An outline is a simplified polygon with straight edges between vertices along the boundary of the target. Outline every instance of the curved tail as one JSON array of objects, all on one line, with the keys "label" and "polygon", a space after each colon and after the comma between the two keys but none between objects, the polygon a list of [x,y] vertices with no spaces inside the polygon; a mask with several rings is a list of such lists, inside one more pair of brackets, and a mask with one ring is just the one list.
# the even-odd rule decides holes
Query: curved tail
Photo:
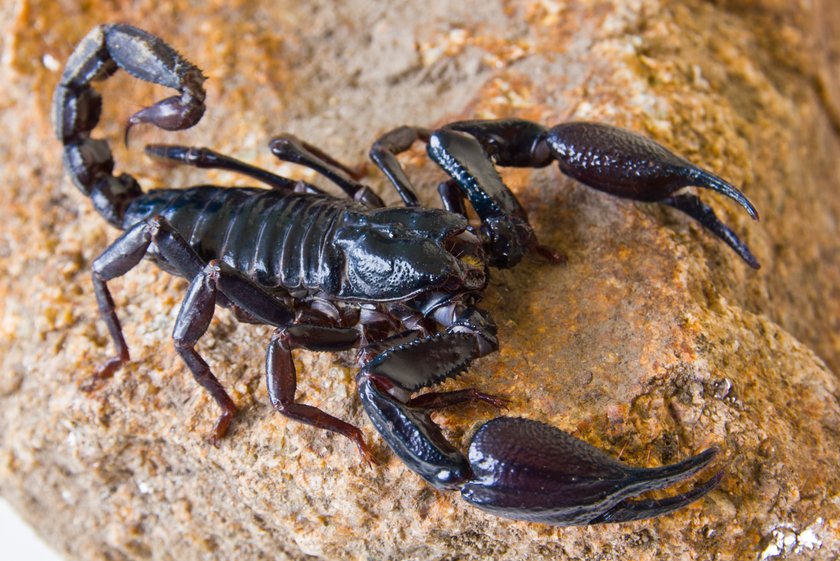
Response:
[{"label": "curved tail", "polygon": [[202,85],[205,79],[202,72],[159,38],[142,30],[123,24],[104,24],[96,27],[84,37],[69,58],[55,93],[53,103],[53,123],[57,137],[64,147],[63,156],[66,170],[74,184],[87,196],[91,198],[97,211],[112,224],[119,227],[127,204],[143,192],[137,182],[130,174],[113,175],[114,161],[107,140],[91,138],[91,132],[100,120],[102,103],[101,97],[91,86],[93,82],[106,79],[120,68],[139,79],[175,89],[180,93],[143,109],[130,117],[126,130],[126,142],[131,126],[147,122],[166,130],[179,130],[191,127],[199,121],[204,112],[205,92]]}]

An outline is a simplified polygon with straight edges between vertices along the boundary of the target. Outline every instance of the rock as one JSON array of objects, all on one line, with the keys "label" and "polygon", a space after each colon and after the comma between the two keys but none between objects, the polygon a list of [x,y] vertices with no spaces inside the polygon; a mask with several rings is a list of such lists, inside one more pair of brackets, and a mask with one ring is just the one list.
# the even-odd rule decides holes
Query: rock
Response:
[{"label": "rock", "polygon": [[[355,0],[333,3],[255,2],[197,6],[178,1],[137,4],[132,12],[101,1],[80,6],[35,0],[6,15],[0,115],[8,140],[0,145],[2,230],[0,241],[2,332],[0,383],[0,492],[45,539],[70,559],[579,559],[826,559],[840,555],[838,514],[840,318],[838,243],[840,134],[838,7],[830,2],[794,5],[764,0],[709,3],[644,0],[631,2],[405,3],[398,8]],[[524,203],[543,242],[566,252],[568,264],[560,268],[537,260],[495,275],[484,302],[499,324],[502,349],[445,387],[476,387],[513,398],[509,413],[549,422],[633,464],[669,463],[716,444],[727,478],[709,497],[669,516],[630,524],[561,529],[496,519],[466,505],[455,493],[437,493],[401,465],[372,431],[354,394],[352,356],[298,352],[299,398],[361,426],[383,464],[367,469],[351,443],[274,415],[260,380],[269,328],[240,324],[222,310],[199,346],[241,410],[219,450],[204,441],[218,410],[190,377],[169,340],[186,284],[146,263],[112,284],[133,360],[99,390],[85,394],[79,387],[112,351],[88,281],[90,262],[116,236],[64,177],[49,121],[50,98],[64,61],[84,32],[105,20],[135,23],[167,39],[208,74],[209,111],[198,127],[176,135],[139,129],[132,141],[206,145],[292,176],[314,180],[306,171],[273,162],[264,142],[279,131],[290,131],[350,163],[361,163],[376,136],[399,124],[433,125],[460,118],[524,117],[549,124],[572,119],[600,120],[641,131],[742,187],[763,215],[755,224],[735,204],[705,192],[701,195],[751,246],[764,267],[755,273],[723,245],[677,212],[609,197],[576,184],[553,169],[505,171],[505,178]],[[162,93],[121,73],[103,84],[105,109],[100,130],[112,140],[118,167],[136,175],[145,187],[209,182],[247,184],[241,177],[154,165],[118,142],[126,116]],[[439,415],[450,439],[463,445],[492,410],[472,407]],[[431,186],[442,177],[418,147],[404,158],[411,176]],[[372,171],[365,179],[390,201],[398,199]]]}]

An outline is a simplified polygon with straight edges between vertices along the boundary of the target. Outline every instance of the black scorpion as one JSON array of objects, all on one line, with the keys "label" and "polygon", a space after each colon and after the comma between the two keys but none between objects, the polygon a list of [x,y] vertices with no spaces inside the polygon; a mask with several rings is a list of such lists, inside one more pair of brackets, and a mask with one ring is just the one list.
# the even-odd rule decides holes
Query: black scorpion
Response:
[{"label": "black scorpion", "polygon": [[[505,400],[472,389],[411,395],[461,373],[476,359],[498,350],[496,326],[478,304],[488,279],[488,267],[514,267],[531,250],[555,261],[560,256],[539,244],[520,203],[502,181],[494,165],[542,167],[556,160],[562,172],[589,186],[625,198],[664,203],[685,212],[730,245],[753,268],[759,265],[745,244],[696,196],[677,192],[688,185],[709,188],[735,199],[756,219],[756,210],[736,188],[635,133],[596,123],[565,123],[549,129],[524,120],[459,121],[433,131],[403,126],[382,136],[370,155],[395,186],[406,206],[390,209],[346,167],[313,146],[288,135],[271,140],[271,151],[282,159],[310,166],[336,183],[348,197],[334,198],[313,185],[287,179],[204,148],[152,144],[146,152],[166,160],[244,173],[268,185],[271,189],[203,186],[143,192],[132,175],[113,175],[114,162],[107,141],[90,137],[101,113],[101,96],[90,86],[121,68],[137,78],[172,88],[179,93],[135,113],[126,128],[145,122],[167,130],[186,129],[199,121],[205,110],[202,72],[154,35],[127,25],[100,25],[83,39],[68,60],[54,97],[54,122],[68,175],[109,223],[125,232],[93,262],[93,283],[100,312],[118,352],[94,374],[99,379],[110,377],[130,357],[107,285],[148,256],[165,270],[190,281],[173,334],[176,350],[222,411],[210,438],[216,444],[225,434],[237,407],[194,347],[210,324],[216,304],[231,309],[239,320],[275,326],[266,353],[267,394],[276,410],[290,418],[349,437],[368,461],[371,457],[360,429],[317,408],[295,402],[296,374],[291,351],[300,348],[323,351],[359,348],[358,395],[380,436],[408,467],[439,489],[459,489],[465,500],[498,516],[561,525],[627,521],[664,514],[704,496],[720,482],[721,471],[685,493],[662,499],[632,499],[643,492],[671,487],[707,467],[717,452],[713,448],[675,464],[651,469],[630,467],[566,433],[540,422],[501,416],[481,426],[472,437],[467,458],[446,439],[429,414],[435,410],[473,401],[501,407]],[[439,187],[444,209],[423,208],[395,156],[419,140],[427,144],[428,154],[452,178]],[[477,227],[467,222],[467,200],[481,220]]]}]

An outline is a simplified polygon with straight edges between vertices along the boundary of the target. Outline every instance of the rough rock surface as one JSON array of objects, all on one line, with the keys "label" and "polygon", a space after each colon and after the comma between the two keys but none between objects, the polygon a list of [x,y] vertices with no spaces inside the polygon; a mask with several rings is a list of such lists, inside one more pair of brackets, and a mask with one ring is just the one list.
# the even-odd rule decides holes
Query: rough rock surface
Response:
[{"label": "rough rock surface", "polygon": [[[840,195],[840,38],[840,5],[834,1],[688,0],[466,2],[376,3],[359,0],[305,2],[133,2],[130,12],[115,2],[34,1],[3,4],[0,176],[0,271],[0,491],[55,549],[76,560],[189,559],[828,559],[840,556],[840,414],[836,372],[840,371]],[[102,389],[86,395],[78,387],[112,350],[97,313],[88,273],[90,262],[116,235],[62,176],[58,145],[49,128],[49,102],[61,66],[78,39],[95,24],[108,21],[132,22],[163,36],[208,73],[209,109],[201,125],[183,133],[137,132],[135,143],[162,141],[207,145],[293,176],[312,178],[300,169],[274,163],[264,144],[276,132],[291,131],[349,162],[360,163],[375,136],[401,123],[431,125],[463,117],[526,117],[549,124],[570,119],[597,119],[640,130],[743,187],[763,216],[754,224],[735,205],[704,192],[703,197],[750,243],[764,268],[754,273],[718,242],[677,212],[612,198],[575,184],[552,169],[504,174],[528,210],[543,241],[566,252],[569,264],[558,268],[536,260],[495,275],[485,301],[500,326],[501,352],[479,362],[450,388],[472,385],[513,397],[510,413],[553,423],[629,462],[650,465],[671,462],[716,443],[728,476],[708,498],[670,516],[626,525],[560,529],[498,520],[469,507],[454,494],[437,493],[407,471],[374,435],[354,395],[352,356],[299,352],[300,398],[360,425],[377,448],[381,466],[366,468],[349,442],[285,420],[271,411],[260,372],[269,329],[239,324],[221,311],[199,347],[242,410],[219,450],[203,440],[217,412],[174,353],[169,337],[186,284],[145,263],[113,286],[134,361]],[[104,84],[105,112],[100,130],[114,140],[116,159],[146,186],[243,182],[229,175],[155,166],[117,142],[126,116],[164,93],[119,74]],[[439,415],[451,439],[462,444],[491,411],[477,407]],[[404,159],[412,176],[431,186],[440,176],[418,148]],[[366,178],[393,202],[397,200],[373,171]]]}]

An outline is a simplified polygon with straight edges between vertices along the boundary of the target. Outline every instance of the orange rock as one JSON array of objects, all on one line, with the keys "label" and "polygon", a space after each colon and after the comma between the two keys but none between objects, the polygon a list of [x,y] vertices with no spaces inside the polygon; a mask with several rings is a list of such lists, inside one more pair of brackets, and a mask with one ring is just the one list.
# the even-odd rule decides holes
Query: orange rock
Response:
[{"label": "orange rock", "polygon": [[[37,0],[25,3],[6,27],[0,102],[3,108],[0,276],[0,492],[52,545],[74,559],[150,558],[205,559],[302,558],[346,559],[771,559],[785,555],[824,560],[840,556],[838,485],[840,410],[835,372],[840,368],[839,167],[840,7],[831,2],[797,5],[766,0],[710,4],[659,0],[633,2],[407,3],[395,9],[357,0],[318,2],[134,3],[132,12],[98,0],[81,6]],[[727,478],[708,498],[669,516],[627,525],[558,529],[496,519],[469,507],[454,494],[439,494],[405,469],[376,439],[356,399],[347,356],[299,352],[302,399],[361,426],[378,446],[383,465],[367,470],[350,443],[274,415],[260,379],[268,328],[243,325],[221,311],[199,347],[242,409],[220,449],[206,446],[204,436],[218,412],[180,362],[169,339],[185,283],[145,264],[114,284],[114,293],[134,360],[100,391],[86,395],[77,387],[111,351],[90,287],[88,264],[116,235],[62,176],[60,150],[49,125],[49,100],[63,62],[83,32],[104,21],[132,22],[166,38],[208,74],[208,112],[198,127],[174,136],[140,129],[134,140],[206,145],[296,177],[308,177],[301,169],[274,164],[265,144],[274,133],[289,131],[354,164],[362,162],[375,137],[398,124],[433,125],[468,117],[525,117],[550,124],[570,119],[598,119],[641,131],[742,187],[763,214],[757,225],[727,201],[703,195],[752,247],[764,267],[757,273],[676,211],[615,199],[575,184],[553,169],[510,173],[510,183],[524,203],[543,241],[567,253],[568,265],[556,268],[535,260],[496,274],[484,300],[499,324],[502,352],[485,359],[447,387],[475,386],[512,397],[511,413],[550,422],[632,463],[653,465],[676,460],[714,444],[720,447]],[[227,174],[157,166],[117,142],[126,117],[160,92],[120,74],[104,84],[103,133],[112,138],[117,163],[148,186],[244,182]],[[451,438],[463,443],[489,410],[471,408],[439,415]],[[407,160],[411,176],[430,186],[442,177],[417,148]],[[373,172],[367,178],[391,203],[399,200]]]}]

